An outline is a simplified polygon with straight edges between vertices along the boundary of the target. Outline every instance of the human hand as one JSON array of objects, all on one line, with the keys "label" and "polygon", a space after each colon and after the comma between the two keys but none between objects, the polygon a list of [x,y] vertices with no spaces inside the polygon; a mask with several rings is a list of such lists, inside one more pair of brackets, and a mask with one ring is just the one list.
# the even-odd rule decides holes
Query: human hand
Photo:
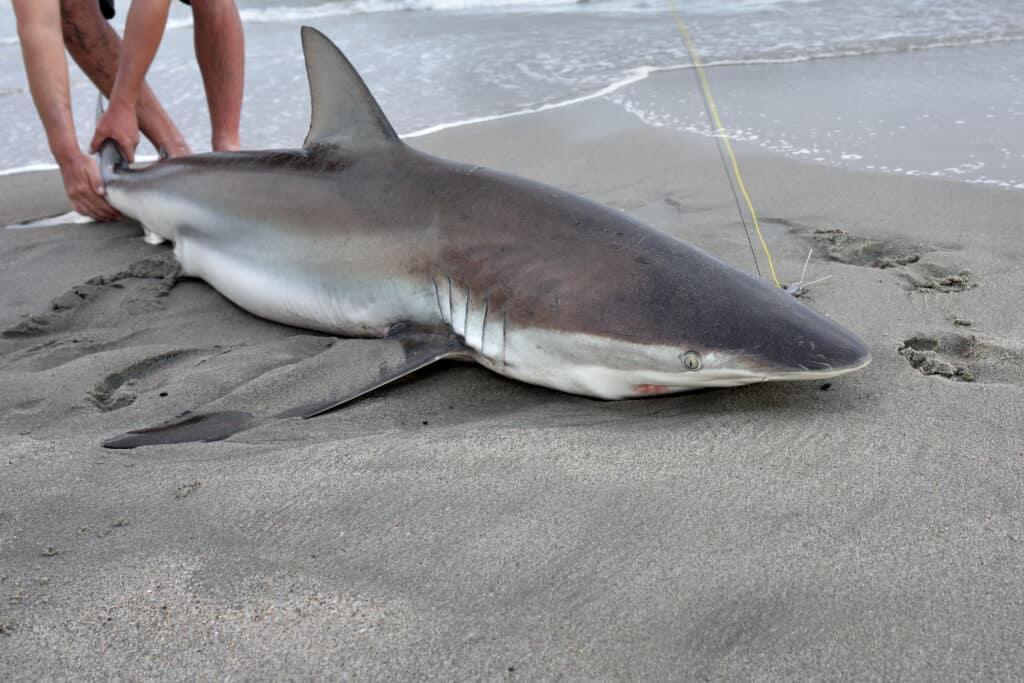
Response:
[{"label": "human hand", "polygon": [[117,100],[112,100],[107,110],[101,117],[97,123],[96,130],[90,145],[90,152],[96,153],[104,142],[108,139],[113,140],[119,147],[121,152],[129,162],[134,162],[134,153],[139,141],[139,133],[138,122],[134,105],[119,104]]},{"label": "human hand", "polygon": [[105,192],[96,160],[77,149],[67,158],[59,163],[66,192],[75,211],[99,221],[115,220],[121,216],[104,198]]}]

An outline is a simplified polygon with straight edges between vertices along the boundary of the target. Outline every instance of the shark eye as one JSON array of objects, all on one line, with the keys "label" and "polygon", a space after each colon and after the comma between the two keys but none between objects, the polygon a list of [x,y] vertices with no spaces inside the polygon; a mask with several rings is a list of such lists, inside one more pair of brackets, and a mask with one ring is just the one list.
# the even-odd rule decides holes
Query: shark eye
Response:
[{"label": "shark eye", "polygon": [[689,351],[681,356],[682,363],[686,369],[693,371],[699,370],[702,364],[700,354],[694,351]]}]

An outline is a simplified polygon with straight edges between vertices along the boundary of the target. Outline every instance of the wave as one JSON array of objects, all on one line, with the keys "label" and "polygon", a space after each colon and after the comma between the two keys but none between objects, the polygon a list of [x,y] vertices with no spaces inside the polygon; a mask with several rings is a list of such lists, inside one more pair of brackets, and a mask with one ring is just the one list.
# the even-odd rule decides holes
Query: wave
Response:
[{"label": "wave", "polygon": [[[451,11],[485,9],[512,11],[558,10],[575,5],[599,6],[603,3],[611,3],[615,0],[341,0],[299,7],[293,6],[275,6],[260,8],[240,8],[239,12],[242,22],[252,24],[295,23],[335,16],[415,11]],[[169,19],[165,27],[169,30],[190,28],[194,25],[191,13],[186,11],[185,16]],[[112,24],[119,33],[123,33],[126,12],[120,11]],[[0,47],[17,45],[21,42],[17,36],[2,36],[0,40]],[[648,13],[652,8],[641,5],[635,8]],[[0,0],[0,11],[6,10],[4,0]]]},{"label": "wave", "polygon": [[609,95],[623,88],[643,80],[647,78],[654,73],[690,67],[684,66],[655,67],[649,66],[638,67],[629,71],[625,77],[599,90],[580,96],[568,99],[504,113],[470,118],[447,123],[442,123],[403,134],[401,138],[414,138],[461,126],[470,125],[548,111],[569,106]]},{"label": "wave", "polygon": [[[1001,36],[943,38],[915,42],[911,40],[888,40],[859,47],[813,53],[731,59],[709,59],[703,62],[705,67],[721,67],[755,65],[801,63],[822,60],[877,56],[921,51],[967,47],[980,47],[1005,43],[1024,42],[1024,34],[1016,34]],[[690,68],[689,64],[672,67],[663,67],[663,69]]]},{"label": "wave", "polygon": [[36,163],[0,170],[0,176],[14,175],[31,172],[57,170],[58,166],[52,162],[46,162],[44,163]]},{"label": "wave", "polygon": [[[239,12],[242,22],[250,24],[298,23],[327,17],[407,11],[445,11],[478,9],[535,10],[587,4],[591,5],[602,0],[359,0],[343,0],[302,7],[288,6],[274,6],[262,8],[240,8]],[[170,19],[165,26],[169,30],[191,28],[194,23],[190,12],[184,17]],[[17,36],[0,37],[0,47],[20,44]],[[118,20],[114,25],[119,32],[123,32],[123,15],[119,11]]]},{"label": "wave", "polygon": [[[243,23],[294,23],[334,16],[410,11],[442,11],[479,9],[534,10],[568,5],[589,4],[587,0],[375,0],[351,0],[300,7],[288,6],[240,9],[239,13]],[[169,21],[167,27],[171,29],[191,27],[193,23],[191,16]]]},{"label": "wave", "polygon": [[240,9],[240,15],[244,21],[252,23],[265,23],[297,21],[325,16],[407,11],[436,11],[482,9],[532,9],[563,5],[587,4],[585,0],[503,0],[351,0],[331,2],[303,7],[288,6]]},{"label": "wave", "polygon": [[[620,79],[598,90],[572,98],[497,114],[475,117],[437,124],[402,134],[403,139],[422,136],[453,128],[543,112],[564,107],[607,96],[658,73],[692,69],[693,65],[686,63],[660,66],[645,65],[631,69]],[[703,63],[706,68],[714,68],[776,64],[781,65],[829,59],[838,59],[935,49],[941,49],[1006,42],[1024,41],[1024,35],[985,39],[968,39],[957,41],[944,40],[928,43],[891,46],[875,49],[837,51],[817,54],[741,59],[730,59],[710,60]]]},{"label": "wave", "polygon": [[[52,162],[40,162],[4,169],[0,169],[0,177],[25,173],[59,170],[58,164]],[[158,155],[136,155],[136,163],[144,163],[157,160]]]}]

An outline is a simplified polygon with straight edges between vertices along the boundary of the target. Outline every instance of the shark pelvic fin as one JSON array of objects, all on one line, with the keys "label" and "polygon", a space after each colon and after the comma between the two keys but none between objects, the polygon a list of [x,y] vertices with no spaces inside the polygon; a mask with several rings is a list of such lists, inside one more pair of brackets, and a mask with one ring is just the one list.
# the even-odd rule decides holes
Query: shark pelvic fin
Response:
[{"label": "shark pelvic fin", "polygon": [[104,440],[103,447],[114,449],[129,449],[141,446],[224,440],[233,435],[276,420],[299,417],[310,418],[332,410],[443,359],[466,357],[467,349],[455,335],[416,331],[400,324],[388,338],[389,343],[398,342],[399,349],[375,368],[369,368],[366,376],[335,395],[269,416],[261,416],[235,410],[200,412],[189,411],[174,418],[151,427],[135,430]]},{"label": "shark pelvic fin", "polygon": [[198,413],[186,412],[172,419],[151,427],[130,431],[104,441],[102,445],[110,449],[130,449],[146,445],[161,445],[194,442],[205,442],[222,440],[258,425],[262,422],[249,413],[238,411],[219,411],[208,413]]},{"label": "shark pelvic fin", "polygon": [[304,147],[325,146],[351,148],[400,143],[399,138],[362,79],[338,47],[319,31],[308,26],[303,26],[301,32],[311,97],[312,110],[310,128],[304,143]]}]

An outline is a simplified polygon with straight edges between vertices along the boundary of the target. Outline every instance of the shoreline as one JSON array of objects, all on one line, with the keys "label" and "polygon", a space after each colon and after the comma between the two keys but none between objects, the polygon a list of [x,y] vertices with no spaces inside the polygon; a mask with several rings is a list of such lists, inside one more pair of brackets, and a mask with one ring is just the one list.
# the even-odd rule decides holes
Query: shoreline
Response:
[{"label": "shoreline", "polygon": [[[585,102],[606,99],[639,84],[668,75],[694,69],[690,63],[660,66],[646,65],[630,69],[620,78],[597,90],[557,101],[505,112],[472,117],[429,125],[400,134],[403,139],[413,140],[439,132],[562,109]],[[840,51],[835,53],[806,56],[711,61],[703,65],[711,72],[719,70],[725,73],[752,67],[781,67],[906,55],[912,53],[975,47],[995,47],[1014,42],[1024,42],[1024,37],[996,37],[934,42],[930,44],[874,49],[863,52]],[[963,171],[953,168],[938,170],[921,170],[873,164],[855,169],[892,176],[929,177],[947,179],[962,183],[991,186],[1014,191],[1024,190],[1024,181],[984,177],[978,178],[962,177]],[[758,135],[750,139],[734,134],[730,138],[738,148],[738,157],[764,153],[793,160],[810,150],[769,148],[752,142],[758,140]],[[840,162],[862,159],[862,155],[833,149],[832,159],[805,159],[810,162],[832,168],[850,168]],[[40,162],[0,170],[0,178],[25,173],[56,170],[56,163]],[[675,129],[680,134],[708,138],[714,138],[702,112],[701,123]],[[711,91],[733,96],[730,88],[716,88],[713,80]],[[635,113],[647,126],[660,127],[665,124],[650,123],[639,113]],[[704,111],[698,97],[694,105],[700,104],[696,111]],[[665,89],[665,85],[651,84],[654,89]],[[614,102],[629,111],[628,103]],[[697,93],[684,91],[685,95],[696,97]],[[725,120],[727,127],[736,123]]]}]

